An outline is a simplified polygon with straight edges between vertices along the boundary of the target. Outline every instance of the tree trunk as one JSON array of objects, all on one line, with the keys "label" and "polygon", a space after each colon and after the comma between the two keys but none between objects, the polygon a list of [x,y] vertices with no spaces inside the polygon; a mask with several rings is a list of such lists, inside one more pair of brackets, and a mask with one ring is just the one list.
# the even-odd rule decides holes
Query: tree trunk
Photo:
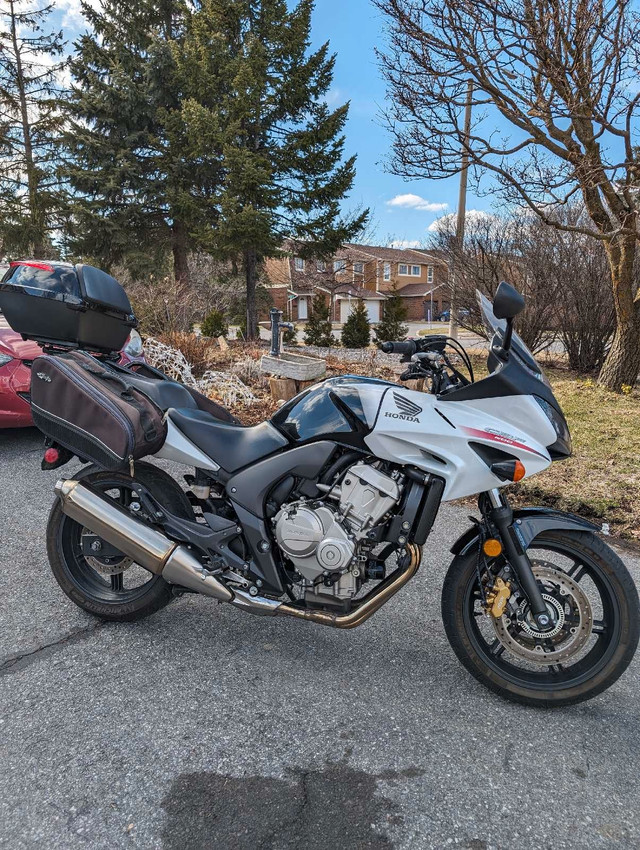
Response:
[{"label": "tree trunk", "polygon": [[18,41],[14,3],[10,1],[11,33],[16,63],[16,83],[18,91],[24,147],[25,167],[27,179],[27,193],[29,209],[30,229],[30,239],[33,255],[36,259],[44,256],[44,231],[45,227],[42,217],[39,199],[39,188],[31,137],[31,129],[22,61],[21,48]]},{"label": "tree trunk", "polygon": [[257,264],[257,255],[255,250],[251,249],[244,252],[244,259],[246,282],[246,328],[248,341],[257,339],[257,313],[256,302]]},{"label": "tree trunk", "polygon": [[186,228],[182,222],[178,220],[174,220],[172,227],[172,248],[174,268],[174,275],[178,295],[187,294],[190,285],[188,263],[187,233]]},{"label": "tree trunk", "polygon": [[624,385],[635,386],[640,370],[640,300],[633,300],[637,286],[634,273],[634,265],[637,247],[635,236],[627,236],[606,245],[612,276],[612,283],[617,325],[612,344],[598,379],[600,385],[618,393]]}]

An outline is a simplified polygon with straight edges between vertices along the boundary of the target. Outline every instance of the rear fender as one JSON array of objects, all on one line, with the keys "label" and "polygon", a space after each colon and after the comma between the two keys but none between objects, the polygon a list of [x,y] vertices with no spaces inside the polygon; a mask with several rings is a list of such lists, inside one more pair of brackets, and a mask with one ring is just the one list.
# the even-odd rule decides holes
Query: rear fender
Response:
[{"label": "rear fender", "polygon": [[[531,507],[513,511],[514,521],[513,528],[524,550],[528,547],[533,539],[546,530],[601,531],[600,526],[574,515],[562,511]],[[451,548],[451,552],[455,555],[465,554],[473,548],[477,548],[479,537],[479,530],[477,526],[472,526],[461,535]]]}]

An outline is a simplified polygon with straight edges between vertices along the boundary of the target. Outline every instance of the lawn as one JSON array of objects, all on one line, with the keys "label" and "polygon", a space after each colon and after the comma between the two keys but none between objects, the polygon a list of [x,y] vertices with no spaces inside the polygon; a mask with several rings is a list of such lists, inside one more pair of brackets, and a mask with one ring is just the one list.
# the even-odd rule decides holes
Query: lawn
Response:
[{"label": "lawn", "polygon": [[559,369],[548,369],[547,373],[568,420],[573,440],[573,456],[568,460],[553,464],[551,468],[530,480],[518,485],[518,500],[555,506],[610,525],[611,532],[632,539],[640,540],[640,390],[620,395],[601,389],[592,380],[581,378]]}]

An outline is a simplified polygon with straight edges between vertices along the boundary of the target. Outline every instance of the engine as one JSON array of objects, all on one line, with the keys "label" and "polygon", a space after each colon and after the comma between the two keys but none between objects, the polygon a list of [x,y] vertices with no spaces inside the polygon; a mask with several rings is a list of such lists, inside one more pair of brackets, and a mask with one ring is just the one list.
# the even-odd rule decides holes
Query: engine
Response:
[{"label": "engine", "polygon": [[378,464],[356,463],[345,472],[340,483],[326,489],[326,496],[320,501],[300,500],[283,505],[274,519],[276,539],[283,553],[293,562],[308,592],[339,601],[351,599],[358,591],[362,582],[361,564],[360,560],[369,529],[378,524],[398,504],[402,491],[402,480],[399,474],[388,475],[379,469]]}]

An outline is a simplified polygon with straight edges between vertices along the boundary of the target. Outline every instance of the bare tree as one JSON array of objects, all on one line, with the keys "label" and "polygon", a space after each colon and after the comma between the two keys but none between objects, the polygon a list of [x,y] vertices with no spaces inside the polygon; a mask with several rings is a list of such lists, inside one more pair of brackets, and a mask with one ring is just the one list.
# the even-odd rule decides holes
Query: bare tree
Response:
[{"label": "bare tree", "polygon": [[431,249],[442,253],[456,270],[456,296],[461,310],[460,323],[474,330],[482,330],[480,313],[475,293],[477,288],[491,299],[500,281],[507,280],[514,284],[525,296],[526,306],[524,313],[518,318],[518,332],[528,346],[535,352],[543,350],[553,342],[555,335],[557,308],[561,290],[555,272],[553,239],[545,238],[545,231],[551,230],[531,216],[516,211],[506,215],[488,214],[468,218],[462,245],[456,236],[455,216],[446,216],[439,223],[431,243]]},{"label": "bare tree", "polygon": [[[640,96],[638,89],[640,22],[630,0],[404,0],[374,0],[391,24],[389,50],[381,59],[389,88],[388,120],[394,131],[393,171],[406,177],[444,178],[461,171],[461,153],[467,154],[472,175],[477,181],[481,171],[492,172],[503,195],[529,207],[541,220],[561,230],[593,236],[603,242],[609,262],[617,328],[599,382],[616,391],[624,384],[635,384],[640,366],[640,294],[634,269],[638,231],[640,162],[632,144]],[[571,225],[554,212],[580,191],[589,219]],[[464,110],[469,80],[473,87],[474,119],[467,143],[464,128]],[[510,135],[498,132],[495,119],[499,116],[510,125]]]}]

